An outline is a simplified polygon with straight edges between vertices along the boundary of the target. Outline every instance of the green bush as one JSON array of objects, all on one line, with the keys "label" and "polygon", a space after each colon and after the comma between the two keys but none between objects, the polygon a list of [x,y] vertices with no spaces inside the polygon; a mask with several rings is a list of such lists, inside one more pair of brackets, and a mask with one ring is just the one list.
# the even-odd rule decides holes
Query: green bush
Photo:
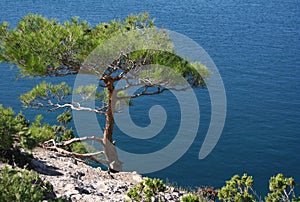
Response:
[{"label": "green bush", "polygon": [[[72,140],[70,139],[75,138],[75,136],[74,132],[72,128],[68,128],[68,124],[71,122],[72,118],[72,116],[70,112],[68,111],[66,111],[61,114],[57,116],[57,122],[61,125],[54,125],[53,127],[56,134],[56,136],[55,140],[58,142]],[[81,154],[90,152],[92,152],[88,150],[92,147],[87,144],[79,142],[76,142],[69,146],[62,148],[64,149],[71,152],[77,153],[81,153]]]},{"label": "green bush", "polygon": [[54,137],[55,137],[55,135],[54,131],[51,126],[50,126],[47,124],[40,124],[40,125],[36,122],[34,122],[29,128],[29,129],[20,136],[21,140],[21,145],[23,148],[31,150],[40,144]]},{"label": "green bush", "polygon": [[[43,119],[42,115],[40,115],[36,116],[35,122],[32,123],[28,129],[28,131],[21,136],[21,145],[25,148],[29,149],[33,149],[35,147],[39,144],[41,144],[48,140],[53,139],[57,142],[66,141],[75,138],[74,132],[72,128],[70,129],[67,127],[69,123],[72,119],[71,112],[67,111],[57,116],[57,120],[60,125],[52,125],[52,126],[46,123],[41,123],[42,119]],[[81,153],[87,153],[87,151],[85,145],[81,143],[73,143],[72,145],[62,148],[65,149],[70,152]]]},{"label": "green bush", "polygon": [[247,176],[249,175],[245,174],[241,177],[238,175],[233,176],[230,181],[226,181],[226,185],[222,187],[218,194],[219,199],[221,200],[230,202],[231,201],[250,202],[251,202],[255,201],[252,188],[253,180],[252,176]]},{"label": "green bush", "polygon": [[33,171],[29,171],[24,169],[12,169],[5,166],[0,172],[0,201],[7,202],[12,202],[10,201],[19,202],[39,202],[45,199],[50,197],[54,198],[52,190],[52,186],[49,182],[44,182],[39,178],[38,174]]},{"label": "green bush", "polygon": [[81,154],[88,153],[87,149],[89,146],[88,144],[77,142],[78,143],[73,143],[71,146],[71,150],[72,152]]},{"label": "green bush", "polygon": [[135,201],[140,201],[143,199],[144,199],[148,202],[150,202],[152,197],[156,196],[159,192],[164,192],[166,189],[166,187],[162,180],[158,179],[154,179],[146,178],[144,180],[137,185],[131,189],[129,191],[127,194],[128,197]]},{"label": "green bush", "polygon": [[187,195],[182,197],[181,201],[184,202],[200,202],[199,197],[195,195],[191,194],[189,194]]},{"label": "green bush", "polygon": [[43,116],[41,115],[37,115],[35,120],[30,126],[26,135],[24,133],[22,140],[22,146],[26,147],[24,148],[32,149],[37,146],[37,145],[55,137],[55,133],[53,127],[48,124],[44,123],[43,125],[41,122],[43,118]]},{"label": "green bush", "polygon": [[[253,183],[253,179],[252,176],[247,176],[249,175],[245,174],[241,177],[237,175],[233,176],[230,180],[226,182],[226,185],[221,188],[218,193],[219,200],[224,201],[237,201],[244,202],[263,201],[257,195],[254,191],[252,187]],[[282,175],[284,174],[278,174],[270,178],[269,184],[269,188],[271,192],[265,198],[265,202],[287,202],[294,201],[292,202],[300,201],[300,197],[296,197],[294,190],[296,184],[293,178],[287,178]],[[254,199],[257,198],[257,200]]]},{"label": "green bush", "polygon": [[8,149],[13,147],[14,141],[14,139],[17,139],[19,134],[26,130],[29,124],[29,123],[22,114],[18,114],[16,117],[14,111],[10,108],[4,109],[1,104],[0,106],[0,151],[3,150],[8,150]]},{"label": "green bush", "polygon": [[20,112],[16,117],[14,111],[10,108],[4,109],[0,104],[0,150],[7,150],[20,145],[27,149],[32,149],[38,144],[50,139],[54,137],[55,135],[53,128],[47,124],[41,124],[42,116],[40,115],[37,116],[35,121],[30,126],[30,122]]},{"label": "green bush", "polygon": [[15,133],[14,127],[13,124],[14,118],[14,114],[12,110],[10,109],[3,109],[3,108],[0,104],[0,150],[6,150],[11,147],[12,147],[13,143],[13,139],[12,134]]},{"label": "green bush", "polygon": [[[4,162],[8,160],[1,155],[2,151],[6,151],[2,153],[7,153],[8,150],[18,150],[16,146],[20,146],[26,149],[32,149],[38,145],[43,143],[48,140],[53,139],[58,142],[65,141],[75,138],[74,130],[66,128],[72,119],[71,113],[68,111],[61,113],[63,114],[58,115],[57,120],[60,125],[54,125],[52,126],[46,123],[42,123],[43,115],[37,115],[34,122],[30,124],[30,123],[21,113],[16,116],[14,112],[11,108],[5,109],[0,104],[0,156]],[[81,143],[75,143],[67,148],[63,148],[67,150],[78,153],[87,153],[86,147]],[[14,151],[9,151],[9,153],[19,153]],[[7,157],[11,159],[13,158]]]},{"label": "green bush", "polygon": [[14,164],[22,167],[28,164],[31,160],[31,156],[22,154],[22,153],[18,147],[22,135],[27,133],[29,122],[20,112],[16,117],[14,111],[10,108],[5,109],[0,104],[0,161],[4,163],[8,163],[12,165]]},{"label": "green bush", "polygon": [[270,178],[269,185],[269,190],[271,191],[265,198],[266,202],[281,201],[292,201],[300,201],[300,197],[296,198],[294,190],[294,187],[296,184],[293,178],[287,178],[282,175],[284,174],[277,174],[277,175]]}]

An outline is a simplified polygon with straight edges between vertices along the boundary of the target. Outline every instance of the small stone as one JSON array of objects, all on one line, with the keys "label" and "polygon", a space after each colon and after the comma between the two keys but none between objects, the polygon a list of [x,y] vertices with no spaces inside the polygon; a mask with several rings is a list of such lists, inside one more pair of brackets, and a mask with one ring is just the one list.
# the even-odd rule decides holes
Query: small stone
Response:
[{"label": "small stone", "polygon": [[75,187],[75,190],[79,191],[80,194],[90,194],[90,190],[89,192],[87,189],[79,187]]},{"label": "small stone", "polygon": [[72,201],[79,201],[82,197],[82,196],[78,194],[76,195],[72,195],[71,198]]},{"label": "small stone", "polygon": [[58,156],[54,153],[55,154],[51,154],[50,153],[49,158],[57,158]]},{"label": "small stone", "polygon": [[117,190],[113,192],[115,193],[113,194],[121,194],[123,193],[119,190]]}]

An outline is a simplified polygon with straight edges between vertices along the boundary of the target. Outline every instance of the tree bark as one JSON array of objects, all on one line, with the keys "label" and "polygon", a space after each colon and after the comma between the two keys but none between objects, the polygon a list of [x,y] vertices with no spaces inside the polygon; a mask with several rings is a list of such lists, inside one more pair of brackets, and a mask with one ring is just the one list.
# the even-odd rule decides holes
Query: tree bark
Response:
[{"label": "tree bark", "polygon": [[106,123],[104,133],[104,139],[106,139],[112,143],[112,137],[114,126],[114,117],[113,112],[115,107],[115,103],[114,94],[113,95],[114,88],[113,81],[109,81],[107,85],[108,91],[108,104],[107,109],[105,114],[106,118]]},{"label": "tree bark", "polygon": [[105,155],[109,163],[108,168],[109,166],[109,171],[116,172],[120,171],[122,170],[122,166],[123,162],[119,161],[117,151],[115,146],[113,143],[113,138],[112,138],[114,126],[114,110],[116,101],[114,91],[114,84],[113,80],[111,80],[107,82],[108,96],[108,104],[107,109],[105,114],[106,118],[106,122],[104,131],[103,144]]}]

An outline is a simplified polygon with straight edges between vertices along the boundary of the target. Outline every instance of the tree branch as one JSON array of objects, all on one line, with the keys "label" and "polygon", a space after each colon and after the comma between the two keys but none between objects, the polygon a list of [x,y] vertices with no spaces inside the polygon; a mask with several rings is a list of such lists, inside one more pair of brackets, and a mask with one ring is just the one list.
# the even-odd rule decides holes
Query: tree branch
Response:
[{"label": "tree branch", "polygon": [[72,110],[79,111],[86,111],[93,112],[99,114],[105,114],[105,110],[106,108],[105,106],[101,107],[98,109],[94,109],[86,107],[83,107],[79,104],[81,103],[76,103],[77,106],[74,105],[69,103],[63,104],[62,105],[57,103],[57,104],[50,103],[50,106],[52,106],[56,107],[49,110],[47,110],[51,112],[56,110],[60,108],[64,108],[68,107],[72,109]]},{"label": "tree branch", "polygon": [[[89,159],[97,163],[109,165],[110,162],[106,160],[97,158],[95,156],[101,155],[105,155],[105,153],[106,152],[102,151],[91,153],[81,154],[68,151],[58,147],[62,147],[70,145],[74,143],[84,141],[91,140],[99,142],[102,144],[103,144],[103,140],[102,138],[98,138],[94,136],[92,136],[90,137],[74,138],[70,140],[57,143],[53,140],[55,139],[51,139],[47,141],[42,144],[42,147],[49,150],[58,152],[59,153],[68,156],[70,156],[82,159]],[[52,142],[52,146],[51,144]]]},{"label": "tree branch", "polygon": [[58,146],[67,146],[74,143],[84,141],[90,140],[94,141],[99,142],[102,144],[103,144],[103,140],[102,138],[98,138],[94,136],[89,136],[91,137],[86,136],[88,137],[76,138],[74,138],[70,140],[57,143],[55,144]]},{"label": "tree branch", "polygon": [[81,154],[77,153],[70,152],[66,150],[59,148],[55,146],[50,146],[52,147],[44,147],[45,149],[58,152],[59,153],[64,155],[78,158],[83,159],[89,159],[96,162],[97,163],[108,165],[109,165],[109,161],[101,159],[95,158],[95,156],[102,154],[104,154],[104,151],[103,151],[92,153]]},{"label": "tree branch", "polygon": [[[120,96],[116,98],[119,99],[133,99],[138,97],[152,95],[159,94],[163,93],[163,92],[168,90],[169,92],[169,90],[176,91],[184,91],[188,89],[189,89],[193,88],[191,86],[181,87],[183,88],[170,87],[166,88],[159,86],[158,86],[156,91],[151,92],[147,92],[147,90],[152,86],[144,86],[144,90],[140,93],[134,95],[128,96]],[[121,89],[123,89],[122,87]]]},{"label": "tree branch", "polygon": [[135,78],[123,77],[124,80],[125,78],[125,80],[127,84],[127,85],[119,89],[115,89],[116,93],[117,92],[123,91],[132,87],[138,86],[142,84],[143,83],[138,82],[136,83],[132,83],[128,80],[130,79],[134,79]]}]

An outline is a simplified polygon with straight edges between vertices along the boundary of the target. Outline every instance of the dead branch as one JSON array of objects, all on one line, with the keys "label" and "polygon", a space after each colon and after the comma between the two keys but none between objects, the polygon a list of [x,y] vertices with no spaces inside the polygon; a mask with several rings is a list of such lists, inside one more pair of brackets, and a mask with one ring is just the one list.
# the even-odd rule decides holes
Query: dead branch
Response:
[{"label": "dead branch", "polygon": [[54,104],[50,103],[50,107],[51,106],[55,107],[47,111],[54,111],[60,108],[71,108],[72,110],[79,111],[86,111],[93,112],[99,114],[105,114],[104,108],[106,107],[102,107],[99,109],[94,109],[86,107],[83,107],[79,104],[81,103],[76,103],[75,102],[76,106],[73,104],[68,103],[64,104]]},{"label": "dead branch", "polygon": [[78,142],[90,140],[102,143],[103,145],[103,140],[102,138],[98,138],[94,136],[89,136],[85,137],[79,138],[74,138],[70,140],[66,141],[61,141],[63,142],[56,143],[56,146],[67,146],[73,144],[73,143]]},{"label": "dead branch", "polygon": [[72,157],[73,157],[81,159],[89,159],[97,163],[108,165],[109,165],[109,161],[97,158],[95,158],[95,156],[104,154],[104,151],[97,152],[93,153],[80,154],[78,153],[70,152],[61,148],[54,146],[50,147],[42,147],[48,150],[54,151],[67,156]]},{"label": "dead branch", "polygon": [[48,150],[54,151],[59,153],[63,155],[77,158],[86,160],[87,159],[91,160],[97,163],[102,164],[108,165],[111,163],[107,160],[101,159],[100,158],[96,158],[96,156],[101,155],[105,155],[105,153],[104,151],[100,151],[98,152],[81,154],[68,151],[58,147],[62,147],[70,145],[77,142],[86,141],[90,140],[99,142],[102,144],[103,144],[103,140],[102,138],[98,138],[94,136],[89,136],[85,137],[79,138],[74,138],[70,140],[56,143],[54,139],[51,139],[47,141],[42,144],[42,147]]}]

